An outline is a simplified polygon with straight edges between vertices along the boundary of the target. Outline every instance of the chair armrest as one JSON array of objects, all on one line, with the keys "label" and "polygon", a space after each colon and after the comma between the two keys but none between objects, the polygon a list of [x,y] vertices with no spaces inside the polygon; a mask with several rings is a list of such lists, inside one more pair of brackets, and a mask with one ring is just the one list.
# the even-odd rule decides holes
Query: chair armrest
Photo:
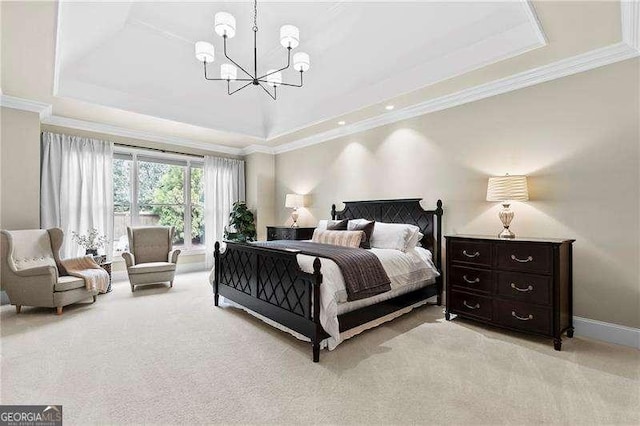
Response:
[{"label": "chair armrest", "polygon": [[175,249],[169,252],[168,261],[171,263],[177,264],[178,256],[180,255],[181,251],[180,249]]},{"label": "chair armrest", "polygon": [[46,276],[50,276],[54,284],[57,280],[57,269],[53,266],[41,266],[39,267],[30,268],[19,270],[13,271],[14,274],[20,277],[29,277]]},{"label": "chair armrest", "polygon": [[122,255],[123,259],[124,258],[127,268],[131,267],[135,265],[135,258],[133,254],[129,252],[123,252]]}]

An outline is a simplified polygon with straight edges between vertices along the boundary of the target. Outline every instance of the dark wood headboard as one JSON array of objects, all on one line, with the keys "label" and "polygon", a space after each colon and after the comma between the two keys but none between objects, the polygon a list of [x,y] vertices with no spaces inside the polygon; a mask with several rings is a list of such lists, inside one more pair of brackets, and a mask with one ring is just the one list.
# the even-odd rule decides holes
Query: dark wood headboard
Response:
[{"label": "dark wood headboard", "polygon": [[344,202],[345,206],[343,210],[336,212],[336,206],[332,204],[331,216],[334,220],[363,218],[388,223],[403,223],[418,226],[424,236],[421,242],[422,246],[431,251],[437,268],[441,271],[442,251],[441,247],[442,239],[442,201],[438,199],[435,210],[424,210],[420,204],[421,199],[414,199],[379,200],[365,201],[354,201]]}]

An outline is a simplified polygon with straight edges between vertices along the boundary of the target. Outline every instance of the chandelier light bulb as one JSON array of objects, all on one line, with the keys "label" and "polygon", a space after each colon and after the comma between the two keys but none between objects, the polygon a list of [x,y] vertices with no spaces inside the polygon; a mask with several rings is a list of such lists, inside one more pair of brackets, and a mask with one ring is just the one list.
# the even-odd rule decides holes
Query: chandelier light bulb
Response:
[{"label": "chandelier light bulb", "polygon": [[305,72],[309,70],[310,66],[310,58],[308,54],[303,52],[299,52],[293,55],[293,66],[296,71],[301,71]]},{"label": "chandelier light bulb", "polygon": [[267,72],[268,74],[273,72],[273,74],[267,75],[266,79],[269,85],[276,87],[282,83],[282,73],[280,72],[274,72],[277,71],[272,69]]},{"label": "chandelier light bulb", "polygon": [[236,80],[237,76],[237,69],[234,65],[226,63],[221,65],[220,71],[221,77],[222,79],[231,80]]},{"label": "chandelier light bulb", "polygon": [[195,43],[195,55],[198,61],[202,62],[211,63],[214,61],[214,46],[207,42],[203,41],[199,41]]},{"label": "chandelier light bulb", "polygon": [[233,38],[235,36],[236,28],[236,21],[233,15],[229,13],[225,12],[219,12],[215,14],[214,23],[215,21],[215,32],[221,37],[225,35],[229,38]]},{"label": "chandelier light bulb", "polygon": [[299,30],[296,26],[290,25],[283,25],[280,30],[280,40],[283,47],[287,48],[291,47],[292,49],[296,48],[299,44]]}]

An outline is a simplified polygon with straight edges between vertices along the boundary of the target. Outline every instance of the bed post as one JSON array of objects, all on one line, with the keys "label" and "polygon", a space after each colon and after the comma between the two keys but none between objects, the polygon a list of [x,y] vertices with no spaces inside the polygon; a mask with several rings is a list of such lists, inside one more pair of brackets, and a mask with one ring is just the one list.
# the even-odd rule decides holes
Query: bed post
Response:
[{"label": "bed post", "polygon": [[220,243],[216,241],[214,248],[214,289],[213,287],[214,293],[214,306],[218,306],[219,302],[219,287],[220,265]]},{"label": "bed post", "polygon": [[442,201],[439,199],[437,202],[437,207],[435,211],[435,215],[437,216],[436,241],[435,240],[436,253],[437,251],[435,262],[436,266],[440,273],[440,276],[436,278],[437,288],[437,305],[440,306],[442,305],[443,282],[442,259],[442,215],[443,217]]},{"label": "bed post", "polygon": [[334,204],[332,204],[331,211],[331,219],[334,220],[336,219],[336,205]]},{"label": "bed post", "polygon": [[316,257],[313,264],[314,275],[313,288],[313,320],[315,325],[314,336],[312,340],[313,352],[313,362],[319,362],[320,350],[320,344],[323,333],[323,329],[320,322],[320,287],[322,283],[321,264],[320,259]]}]

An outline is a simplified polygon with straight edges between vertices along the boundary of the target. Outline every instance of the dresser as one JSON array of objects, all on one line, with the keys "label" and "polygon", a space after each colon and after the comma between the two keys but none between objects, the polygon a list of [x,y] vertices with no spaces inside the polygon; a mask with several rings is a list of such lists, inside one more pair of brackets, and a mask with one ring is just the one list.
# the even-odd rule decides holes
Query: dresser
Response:
[{"label": "dresser", "polygon": [[315,227],[297,227],[275,226],[267,226],[267,241],[278,240],[309,240],[312,238]]},{"label": "dresser", "polygon": [[572,245],[575,240],[553,239],[519,238],[507,240],[489,236],[456,235],[446,237],[446,319],[450,321],[452,313],[464,318],[513,330],[551,337],[556,350],[561,350],[562,334],[566,331],[568,337],[573,337],[572,298]]}]

